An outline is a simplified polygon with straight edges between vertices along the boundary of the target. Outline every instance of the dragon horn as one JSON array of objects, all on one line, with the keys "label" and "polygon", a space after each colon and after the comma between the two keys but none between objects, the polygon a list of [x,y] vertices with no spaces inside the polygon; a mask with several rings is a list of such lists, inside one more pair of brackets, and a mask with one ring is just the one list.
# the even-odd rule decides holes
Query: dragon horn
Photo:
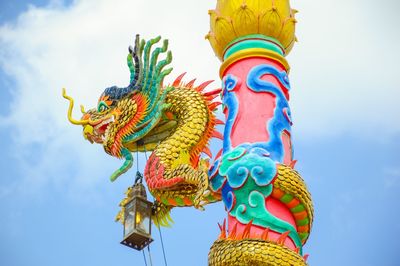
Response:
[{"label": "dragon horn", "polygon": [[133,49],[131,48],[133,47],[129,46],[129,52],[132,57],[134,61],[134,76],[131,81],[129,86],[132,87],[138,84],[136,84],[138,80],[142,70],[140,64],[139,60],[140,60],[140,37],[138,33],[135,38],[135,45]]},{"label": "dragon horn", "polygon": [[66,95],[66,91],[64,87],[62,90],[62,95],[65,99],[69,100],[68,116],[68,120],[73,124],[78,125],[84,125],[89,124],[89,120],[79,120],[79,121],[72,118],[72,110],[74,105],[74,101],[70,96]]}]

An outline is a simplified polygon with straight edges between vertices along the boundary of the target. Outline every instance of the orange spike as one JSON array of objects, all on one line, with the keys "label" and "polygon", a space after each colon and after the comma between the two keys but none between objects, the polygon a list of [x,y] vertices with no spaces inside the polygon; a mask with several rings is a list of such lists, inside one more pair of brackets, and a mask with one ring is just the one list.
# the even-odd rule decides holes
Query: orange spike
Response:
[{"label": "orange spike", "polygon": [[228,238],[231,239],[235,239],[236,237],[237,225],[236,223],[233,227],[232,231],[230,232],[229,233]]},{"label": "orange spike", "polygon": [[189,81],[185,86],[189,88],[192,88],[194,84],[194,83],[196,80],[197,79],[192,79],[194,80]]},{"label": "orange spike", "polygon": [[225,218],[222,227],[218,222],[218,225],[221,231],[219,238],[219,239],[223,239],[226,238],[226,220]]},{"label": "orange spike", "polygon": [[202,152],[209,156],[210,158],[214,158],[212,156],[212,154],[209,148],[207,146],[205,147],[204,148]]},{"label": "orange spike", "polygon": [[217,223],[220,230],[221,231],[223,231],[222,225],[219,223]]},{"label": "orange spike", "polygon": [[293,170],[295,166],[295,165],[297,162],[297,160],[292,160],[289,165]]},{"label": "orange spike", "polygon": [[253,220],[251,220],[245,227],[244,231],[243,229],[242,239],[249,238],[250,234],[250,232]]},{"label": "orange spike", "polygon": [[185,71],[184,73],[183,73],[176,78],[172,85],[174,87],[179,86],[181,82],[182,79],[186,73]]},{"label": "orange spike", "polygon": [[305,254],[303,257],[304,261],[308,261],[307,260],[309,256],[309,254]]},{"label": "orange spike", "polygon": [[221,225],[218,223],[219,228],[220,230],[220,234],[218,238],[219,239],[225,239],[226,238],[226,234]]},{"label": "orange spike", "polygon": [[204,82],[195,88],[195,90],[199,92],[201,91],[211,83],[213,82],[213,80],[209,80],[209,81]]},{"label": "orange spike", "polygon": [[298,246],[297,249],[296,247],[294,251],[297,253],[301,252],[300,251],[300,248]]},{"label": "orange spike", "polygon": [[223,135],[219,132],[215,130],[212,132],[212,137],[213,137],[223,140]]},{"label": "orange spike", "polygon": [[222,151],[224,150],[220,149],[215,158],[217,159],[218,158],[222,155]]},{"label": "orange spike", "polygon": [[214,94],[214,95],[205,96],[205,98],[207,101],[211,101],[215,99],[215,98],[219,96],[218,94]]},{"label": "orange spike", "polygon": [[288,236],[290,232],[291,231],[288,231],[284,233],[277,239],[276,243],[277,241],[277,244],[282,245],[285,243],[286,239]]},{"label": "orange spike", "polygon": [[222,120],[218,119],[215,119],[215,124],[218,125],[224,125],[225,124]]},{"label": "orange spike", "polygon": [[206,92],[202,95],[207,96],[218,95],[221,91],[220,87],[219,89],[217,89],[207,92]]},{"label": "orange spike", "polygon": [[216,109],[216,108],[223,103],[220,102],[214,102],[209,105],[209,109],[212,111]]},{"label": "orange spike", "polygon": [[201,157],[198,156],[194,158],[191,160],[191,161],[194,166],[197,166],[199,162],[199,158]]},{"label": "orange spike", "polygon": [[269,228],[268,226],[263,232],[261,236],[261,239],[267,241],[268,240]]}]

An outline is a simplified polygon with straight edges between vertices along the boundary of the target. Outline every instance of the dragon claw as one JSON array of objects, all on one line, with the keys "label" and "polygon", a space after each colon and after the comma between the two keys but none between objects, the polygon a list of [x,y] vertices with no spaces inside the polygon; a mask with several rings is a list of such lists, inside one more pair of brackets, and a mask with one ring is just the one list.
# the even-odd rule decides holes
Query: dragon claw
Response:
[{"label": "dragon claw", "polygon": [[163,105],[162,103],[161,109],[164,110],[165,110],[171,107],[172,104],[170,103],[164,103]]},{"label": "dragon claw", "polygon": [[205,210],[204,206],[200,205],[196,206],[195,206],[198,210],[203,211]]},{"label": "dragon claw", "polygon": [[207,197],[211,194],[211,191],[208,189],[204,191],[202,195],[202,197],[206,198]]},{"label": "dragon claw", "polygon": [[197,209],[203,211],[205,210],[204,205],[207,203],[202,196],[196,196],[196,197],[193,201],[193,206]]}]

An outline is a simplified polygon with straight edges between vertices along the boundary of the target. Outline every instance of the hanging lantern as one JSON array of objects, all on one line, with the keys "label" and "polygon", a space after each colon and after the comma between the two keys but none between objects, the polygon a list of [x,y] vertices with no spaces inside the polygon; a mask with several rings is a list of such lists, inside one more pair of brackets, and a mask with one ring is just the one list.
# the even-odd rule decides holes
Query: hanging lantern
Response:
[{"label": "hanging lantern", "polygon": [[151,219],[152,209],[153,203],[147,200],[145,188],[141,182],[137,182],[132,188],[131,194],[132,196],[130,200],[126,204],[124,207],[124,240],[120,243],[127,246],[137,250],[141,250],[154,240],[151,237]]}]

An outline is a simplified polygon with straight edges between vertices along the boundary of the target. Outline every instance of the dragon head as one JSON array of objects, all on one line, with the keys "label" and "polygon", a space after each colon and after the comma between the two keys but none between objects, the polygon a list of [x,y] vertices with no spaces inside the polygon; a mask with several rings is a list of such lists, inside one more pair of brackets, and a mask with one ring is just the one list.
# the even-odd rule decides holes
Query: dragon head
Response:
[{"label": "dragon head", "polygon": [[81,120],[90,122],[83,126],[83,134],[85,138],[92,143],[97,143],[102,144],[106,152],[111,155],[118,157],[121,157],[121,148],[123,144],[123,138],[139,130],[138,124],[145,118],[148,102],[146,97],[138,91],[133,91],[121,97],[116,97],[117,92],[119,92],[120,88],[114,86],[106,89],[101,95],[96,108],[91,109],[84,113]]},{"label": "dragon head", "polygon": [[[131,151],[152,150],[161,137],[153,132],[164,133],[158,130],[153,130],[163,124],[164,132],[174,126],[173,121],[163,121],[163,112],[168,106],[164,101],[170,88],[162,88],[162,82],[165,76],[171,72],[173,68],[162,69],[172,61],[171,51],[167,51],[168,41],[164,40],[163,46],[155,49],[150,55],[151,46],[159,41],[162,37],[158,37],[147,42],[139,39],[137,34],[134,48],[130,47],[127,62],[131,73],[130,84],[126,87],[113,86],[105,89],[98,99],[97,107],[85,111],[81,105],[82,117],[79,121],[72,118],[72,110],[75,103],[71,97],[66,95],[65,89],[63,89],[63,97],[69,100],[68,119],[73,124],[83,126],[83,136],[92,143],[102,144],[106,152],[111,155],[120,158],[124,157],[127,161],[112,177],[112,181],[129,168],[132,160]],[[167,52],[166,58],[159,62],[157,61],[159,54]]]}]

